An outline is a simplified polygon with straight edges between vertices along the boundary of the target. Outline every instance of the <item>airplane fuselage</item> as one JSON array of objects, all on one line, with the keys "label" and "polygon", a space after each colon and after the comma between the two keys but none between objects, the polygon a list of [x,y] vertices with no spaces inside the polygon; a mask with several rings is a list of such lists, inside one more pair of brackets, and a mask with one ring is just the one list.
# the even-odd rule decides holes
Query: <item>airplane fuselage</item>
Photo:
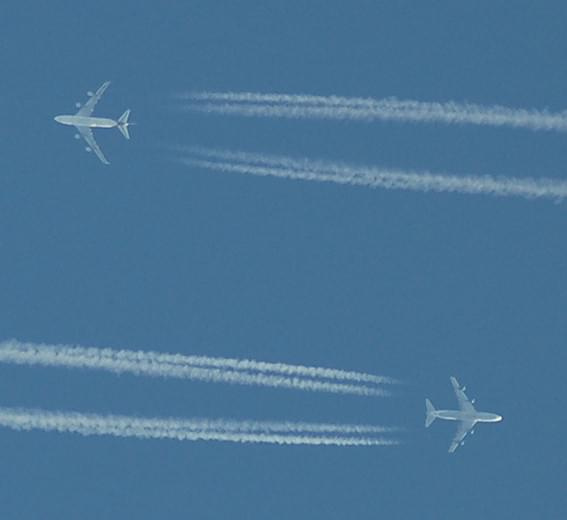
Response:
[{"label": "airplane fuselage", "polygon": [[434,410],[436,411],[432,414],[437,418],[445,420],[462,421],[472,421],[476,423],[481,422],[499,422],[502,420],[502,416],[493,413],[485,412],[468,412],[457,410]]},{"label": "airplane fuselage", "polygon": [[107,118],[79,116],[75,115],[59,115],[54,118],[58,123],[78,127],[101,128],[114,128],[118,126],[118,122],[112,119]]}]

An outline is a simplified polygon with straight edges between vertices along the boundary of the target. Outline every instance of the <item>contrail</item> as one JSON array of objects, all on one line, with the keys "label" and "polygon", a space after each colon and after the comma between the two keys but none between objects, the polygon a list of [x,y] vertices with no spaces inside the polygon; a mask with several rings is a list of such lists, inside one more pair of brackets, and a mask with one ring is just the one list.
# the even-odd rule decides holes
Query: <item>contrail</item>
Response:
[{"label": "contrail", "polygon": [[180,99],[193,101],[185,107],[190,110],[247,116],[276,117],[298,119],[346,119],[371,121],[376,120],[394,120],[412,122],[458,124],[521,128],[532,130],[561,131],[567,130],[567,112],[552,113],[546,110],[520,109],[498,106],[484,106],[476,104],[451,102],[423,102],[412,100],[399,100],[393,97],[381,99],[306,95],[266,94],[250,92],[195,92],[180,96]]},{"label": "contrail", "polygon": [[97,435],[108,435],[126,438],[190,440],[191,441],[219,441],[243,443],[266,443],[284,445],[322,445],[345,446],[382,446],[399,444],[396,440],[377,437],[355,437],[331,435],[305,435],[278,433],[267,433],[260,429],[259,431],[247,430],[245,422],[240,429],[229,426],[239,424],[233,421],[226,423],[222,420],[215,421],[213,428],[203,427],[208,422],[201,420],[142,418],[118,415],[106,415],[84,414],[73,412],[52,412],[35,409],[0,408],[0,425],[16,430],[37,430],[76,433],[86,436]]},{"label": "contrail", "polygon": [[191,419],[192,429],[238,432],[285,433],[283,434],[310,434],[314,433],[323,434],[362,435],[370,435],[394,433],[403,431],[403,429],[398,427],[389,427],[369,425],[345,424],[319,423],[293,422],[255,421],[233,421],[225,419],[212,420],[208,419]]},{"label": "contrail", "polygon": [[567,197],[567,181],[548,179],[482,176],[460,176],[436,174],[421,172],[353,166],[346,164],[240,152],[194,147],[189,147],[181,150],[187,154],[178,160],[184,164],[223,172],[244,174],[321,182],[330,182],[355,186],[427,192],[451,192],[463,194],[481,194],[505,197],[542,198],[550,198],[557,201]]},{"label": "contrail", "polygon": [[368,374],[313,367],[220,358],[166,354],[149,351],[137,351],[90,348],[78,346],[50,345],[23,343],[16,340],[0,342],[0,362],[31,365],[56,366],[70,368],[83,368],[104,370],[116,373],[129,373],[139,375],[182,378],[210,382],[218,382],[253,385],[369,396],[385,396],[389,394],[385,389],[367,385],[381,383],[394,382],[394,380]]}]

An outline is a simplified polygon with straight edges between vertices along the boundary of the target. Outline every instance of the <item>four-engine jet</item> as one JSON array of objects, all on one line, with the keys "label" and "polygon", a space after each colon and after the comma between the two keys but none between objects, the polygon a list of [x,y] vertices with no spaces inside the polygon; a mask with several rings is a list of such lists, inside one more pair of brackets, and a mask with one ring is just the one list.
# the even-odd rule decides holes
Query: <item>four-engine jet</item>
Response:
[{"label": "four-engine jet", "polygon": [[465,393],[465,387],[461,387],[455,377],[451,377],[450,379],[456,395],[459,406],[459,410],[436,410],[430,400],[426,398],[426,415],[425,426],[429,427],[436,418],[447,420],[460,421],[457,430],[456,434],[448,450],[451,454],[462,444],[464,439],[468,432],[474,433],[473,429],[478,422],[499,422],[504,418],[497,414],[477,411],[473,405],[474,400],[470,401]]},{"label": "four-engine jet", "polygon": [[129,109],[124,112],[117,121],[112,119],[96,117],[91,116],[96,104],[110,84],[110,81],[106,81],[95,93],[88,92],[89,99],[82,107],[77,102],[79,109],[77,113],[73,115],[60,115],[53,118],[59,123],[74,126],[79,133],[74,136],[78,139],[82,136],[87,144],[86,151],[93,151],[104,164],[110,164],[95,141],[91,128],[118,128],[127,140],[130,138],[128,128],[131,123],[127,122],[130,113]]}]

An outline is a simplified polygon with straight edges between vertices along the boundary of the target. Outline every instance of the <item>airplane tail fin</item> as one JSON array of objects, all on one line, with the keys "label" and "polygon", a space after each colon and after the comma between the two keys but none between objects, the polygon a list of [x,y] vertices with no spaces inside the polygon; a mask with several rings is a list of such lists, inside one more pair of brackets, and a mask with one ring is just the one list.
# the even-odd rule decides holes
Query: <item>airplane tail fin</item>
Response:
[{"label": "airplane tail fin", "polygon": [[127,109],[120,117],[118,120],[118,128],[123,135],[126,139],[130,139],[128,128],[132,123],[129,123],[128,120],[130,113],[130,109]]},{"label": "airplane tail fin", "polygon": [[429,399],[425,399],[426,409],[426,413],[425,426],[428,427],[432,424],[436,417],[435,415],[435,411],[436,411],[433,405]]}]

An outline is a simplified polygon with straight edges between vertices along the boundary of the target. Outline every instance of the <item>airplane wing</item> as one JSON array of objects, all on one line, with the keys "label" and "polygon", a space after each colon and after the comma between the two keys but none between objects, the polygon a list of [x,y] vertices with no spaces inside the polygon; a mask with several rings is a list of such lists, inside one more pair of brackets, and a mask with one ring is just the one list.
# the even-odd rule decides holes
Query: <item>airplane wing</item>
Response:
[{"label": "airplane wing", "polygon": [[103,94],[110,84],[110,81],[107,81],[96,91],[78,111],[76,115],[80,116],[89,117],[92,113],[98,101],[99,101]]},{"label": "airplane wing", "polygon": [[105,157],[95,140],[92,131],[89,127],[84,127],[76,127],[77,130],[84,139],[90,149],[92,149],[99,159],[105,164],[110,164],[108,160]]},{"label": "airplane wing", "polygon": [[474,412],[476,411],[473,405],[466,395],[463,388],[460,385],[455,377],[451,377],[450,380],[455,392],[459,407],[462,411],[469,412]]},{"label": "airplane wing", "polygon": [[449,453],[453,453],[457,449],[464,439],[467,434],[475,425],[474,421],[461,421],[458,426],[457,431],[453,439],[449,448]]}]

